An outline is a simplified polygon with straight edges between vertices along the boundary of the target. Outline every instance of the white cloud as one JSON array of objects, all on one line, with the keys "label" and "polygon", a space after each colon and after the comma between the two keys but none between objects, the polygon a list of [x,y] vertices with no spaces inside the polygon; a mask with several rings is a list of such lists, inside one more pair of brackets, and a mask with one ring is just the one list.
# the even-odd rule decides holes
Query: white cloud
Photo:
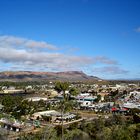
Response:
[{"label": "white cloud", "polygon": [[114,60],[112,60],[104,56],[98,56],[96,57],[95,57],[94,61],[97,62],[110,65],[112,64],[116,64],[114,65],[118,64],[118,62]]},{"label": "white cloud", "polygon": [[125,74],[129,73],[129,71],[119,68],[121,67],[115,66],[104,66],[106,67],[101,67],[95,68],[92,70],[96,73],[112,74],[115,75],[121,74]]},{"label": "white cloud", "polygon": [[[58,48],[53,45],[51,45],[43,41],[43,42],[36,41],[34,40],[30,40],[22,38],[11,36],[0,36],[0,61],[2,65],[9,64],[11,68],[13,67],[18,69],[31,70],[37,70],[35,69],[41,70],[43,69],[53,71],[73,70],[81,70],[86,67],[90,67],[91,65],[100,63],[101,64],[111,65],[115,65],[118,63],[117,62],[106,57],[102,56],[89,57],[87,56],[78,56],[69,54],[65,54],[61,53],[56,50]],[[39,48],[37,47],[47,48],[47,50],[53,50],[55,51],[51,52],[45,50],[41,51],[40,50],[32,51],[28,48],[33,48],[31,47]]]},{"label": "white cloud", "polygon": [[22,47],[37,48],[46,48],[50,50],[56,50],[57,48],[56,46],[49,44],[43,41],[36,41],[29,39],[23,38],[12,36],[0,36],[0,45],[3,45],[8,47],[9,46],[15,46]]}]

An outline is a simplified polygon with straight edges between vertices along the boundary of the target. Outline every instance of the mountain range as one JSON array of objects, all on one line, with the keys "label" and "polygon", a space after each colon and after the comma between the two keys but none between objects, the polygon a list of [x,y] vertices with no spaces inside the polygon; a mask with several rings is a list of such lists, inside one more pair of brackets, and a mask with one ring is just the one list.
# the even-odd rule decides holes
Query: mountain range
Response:
[{"label": "mountain range", "polygon": [[84,73],[81,71],[74,71],[58,72],[42,72],[26,71],[3,71],[5,72],[0,72],[0,81],[8,81],[6,80],[11,81],[33,81],[46,80],[50,80],[54,81],[58,80],[63,81],[88,81],[97,80],[101,79],[95,76],[89,76]]}]

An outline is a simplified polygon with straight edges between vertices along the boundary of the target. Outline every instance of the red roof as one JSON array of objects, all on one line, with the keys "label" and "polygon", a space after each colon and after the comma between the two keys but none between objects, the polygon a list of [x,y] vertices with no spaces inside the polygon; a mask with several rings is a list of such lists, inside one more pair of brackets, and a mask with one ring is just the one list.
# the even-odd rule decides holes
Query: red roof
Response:
[{"label": "red roof", "polygon": [[119,110],[117,108],[113,107],[112,106],[112,111],[114,111]]}]

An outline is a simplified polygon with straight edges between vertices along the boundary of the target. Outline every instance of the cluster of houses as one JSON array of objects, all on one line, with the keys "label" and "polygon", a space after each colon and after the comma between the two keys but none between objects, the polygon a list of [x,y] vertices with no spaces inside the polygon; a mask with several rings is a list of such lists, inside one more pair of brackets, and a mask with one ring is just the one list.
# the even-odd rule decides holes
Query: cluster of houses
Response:
[{"label": "cluster of houses", "polygon": [[98,98],[97,95],[93,95],[90,93],[80,93],[76,98],[77,102],[79,105],[79,109],[84,110],[89,110],[97,112],[101,112],[101,111],[105,112],[109,112],[110,108],[113,106],[114,102],[104,102],[104,98],[103,98],[106,94],[107,93],[103,93],[97,94],[101,96],[100,100],[99,101],[99,102],[94,101]]},{"label": "cluster of houses", "polygon": [[140,109],[140,92],[138,91],[133,91],[129,93],[128,93],[122,101],[123,101],[122,106],[126,108],[135,108]]},{"label": "cluster of houses", "polygon": [[37,120],[41,119],[45,117],[47,118],[48,116],[49,120],[47,121],[50,121],[52,123],[60,123],[63,119],[63,122],[69,122],[75,120],[76,120],[76,114],[72,113],[67,113],[63,114],[57,111],[53,110],[49,110],[45,111],[37,112],[33,114],[32,115],[31,119],[33,120]]},{"label": "cluster of houses", "polygon": [[22,130],[24,128],[24,124],[23,123],[18,121],[14,119],[11,120],[10,118],[1,118],[0,121],[0,126],[1,128],[5,128],[5,129],[18,132]]},{"label": "cluster of houses", "polygon": [[[87,90],[87,92],[82,92],[80,93],[76,96],[74,96],[74,99],[77,103],[77,110],[88,110],[93,111],[96,113],[100,112],[109,113],[119,113],[123,114],[127,113],[130,109],[135,108],[140,109],[140,92],[137,90],[130,91],[130,89],[138,89],[140,85],[132,84],[124,84],[108,85],[104,85],[92,84],[94,85],[90,85],[90,89]],[[35,126],[40,125],[37,122],[45,118],[50,120],[49,121],[49,122],[55,124],[59,124],[63,121],[64,123],[69,122],[71,122],[78,119],[77,114],[68,112],[69,113],[64,113],[54,110],[44,110],[37,112],[33,113],[30,117],[31,120],[33,120]],[[54,86],[52,82],[51,84],[50,82],[49,89],[45,89],[48,88],[48,85],[41,85],[41,88],[44,89],[44,96],[41,96],[29,97],[24,100],[26,100],[34,102],[38,102],[41,100],[45,102],[46,104],[48,103],[51,105],[58,104],[63,98],[63,94],[58,92],[54,90]],[[1,118],[0,121],[0,127],[6,129],[18,132],[24,129],[25,129],[25,125],[21,122],[14,120],[16,121],[11,121],[5,118]],[[115,91],[118,90],[120,91],[127,90],[127,94],[122,97],[121,95],[114,103],[114,101],[105,102],[104,97],[110,95],[109,91]],[[16,89],[12,87],[8,88],[2,86],[2,90],[6,93],[10,93],[23,92],[23,90]],[[33,89],[33,87],[31,86],[27,86],[26,89]],[[79,86],[84,87],[89,87],[86,85],[82,84]],[[101,98],[96,102],[99,94]],[[0,105],[0,110],[2,110],[3,106],[4,105]],[[96,94],[92,94],[93,90],[96,91]],[[69,91],[66,91],[66,94],[70,94]],[[70,85],[76,87],[80,85]],[[116,106],[116,101],[118,106]],[[47,93],[47,97],[46,95],[45,93]],[[101,91],[99,90],[102,89]]]}]

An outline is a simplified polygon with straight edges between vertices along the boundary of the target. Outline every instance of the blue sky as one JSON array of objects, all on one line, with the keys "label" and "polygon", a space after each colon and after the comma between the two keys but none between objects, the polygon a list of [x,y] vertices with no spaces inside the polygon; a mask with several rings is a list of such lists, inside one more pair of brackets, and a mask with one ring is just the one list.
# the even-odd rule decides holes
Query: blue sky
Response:
[{"label": "blue sky", "polygon": [[0,0],[0,71],[12,70],[16,71],[21,70],[46,71],[66,71],[77,70],[82,71],[90,75],[94,75],[106,79],[114,79],[123,78],[127,79],[132,78],[140,78],[140,64],[139,60],[140,44],[140,0]]}]

